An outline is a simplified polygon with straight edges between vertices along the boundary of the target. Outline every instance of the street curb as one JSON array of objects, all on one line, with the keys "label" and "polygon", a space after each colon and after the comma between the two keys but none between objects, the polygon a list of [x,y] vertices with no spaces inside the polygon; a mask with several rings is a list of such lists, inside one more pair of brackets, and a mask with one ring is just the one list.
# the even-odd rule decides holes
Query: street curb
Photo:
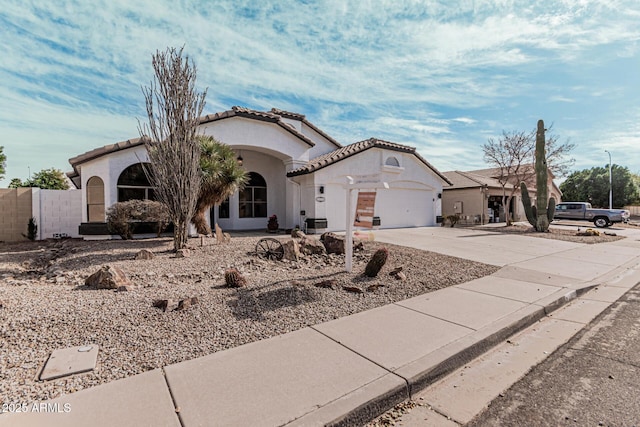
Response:
[{"label": "street curb", "polygon": [[[362,425],[374,419],[404,400],[410,399],[419,392],[433,384],[440,379],[485,353],[489,350],[510,337],[523,330],[560,308],[596,287],[598,284],[590,284],[578,289],[571,290],[564,288],[561,296],[555,296],[549,301],[542,305],[532,304],[492,324],[437,350],[431,354],[391,372],[403,378],[407,383],[407,393],[398,393],[382,395],[364,404],[325,424],[329,426],[339,426]],[[403,395],[407,396],[403,400],[395,401]],[[519,317],[514,319],[514,315]]]},{"label": "street curb", "polygon": [[[424,357],[392,372],[407,380],[409,400],[419,392],[433,384],[440,379],[485,353],[503,341],[528,327],[579,297],[600,286],[605,285],[612,279],[620,277],[621,273],[639,266],[638,257],[596,279],[581,284],[563,288],[557,292],[530,305],[496,322],[442,348]],[[358,414],[368,414],[366,422],[374,419],[393,407],[393,405],[381,411],[379,400],[374,399],[375,405],[366,404],[356,409]],[[345,414],[340,420],[351,419],[349,414]],[[330,422],[326,425],[348,425]],[[513,319],[513,316],[520,314],[519,318]],[[362,419],[360,415],[354,421]]]}]

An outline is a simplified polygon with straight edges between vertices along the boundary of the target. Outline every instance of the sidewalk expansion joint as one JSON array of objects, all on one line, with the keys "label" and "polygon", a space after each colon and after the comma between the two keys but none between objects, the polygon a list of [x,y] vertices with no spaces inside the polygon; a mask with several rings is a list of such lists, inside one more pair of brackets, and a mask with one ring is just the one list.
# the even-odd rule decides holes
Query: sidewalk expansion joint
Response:
[{"label": "sidewalk expansion joint", "polygon": [[364,355],[347,346],[341,342],[328,335],[317,329],[314,326],[310,326],[311,329],[322,335],[341,346],[346,349],[354,353],[364,359],[370,362],[383,369],[383,370],[400,378],[405,382],[407,389],[407,393],[410,390],[408,381],[403,377],[390,370],[386,367]]},{"label": "sidewalk expansion joint", "polygon": [[176,413],[181,426],[185,427],[185,424],[183,420],[173,393],[171,388],[167,380],[165,369],[165,367],[161,368],[163,378],[164,380],[170,395],[173,404],[174,410]]},{"label": "sidewalk expansion joint", "polygon": [[401,305],[396,302],[390,304],[390,305],[394,305],[400,308],[408,310],[431,318],[440,320],[449,323],[453,325],[459,326],[469,330],[471,332],[476,332],[478,329],[471,328],[468,326],[458,323],[454,322],[450,320],[435,316],[431,314],[425,313],[421,311],[408,307]]}]

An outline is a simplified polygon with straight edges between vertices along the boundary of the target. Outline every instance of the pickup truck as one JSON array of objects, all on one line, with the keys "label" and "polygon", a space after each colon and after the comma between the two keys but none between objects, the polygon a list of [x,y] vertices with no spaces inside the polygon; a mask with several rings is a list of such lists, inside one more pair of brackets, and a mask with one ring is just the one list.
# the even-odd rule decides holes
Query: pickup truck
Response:
[{"label": "pickup truck", "polygon": [[581,220],[592,221],[596,227],[602,228],[607,227],[614,223],[627,222],[631,213],[627,210],[615,209],[593,209],[590,203],[580,202],[563,202],[556,205],[554,216],[554,220]]}]

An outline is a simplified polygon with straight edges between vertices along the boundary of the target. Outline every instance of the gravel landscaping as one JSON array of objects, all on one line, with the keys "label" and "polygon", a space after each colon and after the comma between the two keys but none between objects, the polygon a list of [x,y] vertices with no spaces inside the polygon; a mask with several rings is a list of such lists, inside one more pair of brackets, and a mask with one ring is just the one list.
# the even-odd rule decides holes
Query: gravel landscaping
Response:
[{"label": "gravel landscaping", "polygon": [[[214,239],[192,239],[190,257],[178,258],[171,251],[172,240],[168,238],[127,241],[83,241],[74,239],[10,244],[0,243],[0,403],[29,403],[47,399],[168,365],[292,331],[488,275],[496,271],[497,267],[415,249],[389,245],[389,259],[378,277],[370,279],[360,275],[373,252],[383,244],[364,241],[364,249],[354,253],[353,273],[344,273],[344,257],[336,255],[309,255],[298,261],[268,261],[254,255],[255,246],[260,237],[241,235],[224,244],[216,244]],[[100,346],[97,369],[92,372],[46,382],[36,380],[52,350],[93,343]],[[121,268],[136,286],[129,292],[85,287],[85,279],[105,264]],[[181,311],[165,310],[152,306],[156,299],[181,300],[197,296],[198,303]],[[227,288],[224,279],[224,270],[236,267],[247,279],[247,287]],[[152,260],[133,260],[140,249],[148,249],[156,255]],[[396,267],[402,267],[407,280],[399,280],[388,274]],[[345,286],[364,291],[360,293],[344,290]],[[318,287],[321,282],[334,287]]]}]

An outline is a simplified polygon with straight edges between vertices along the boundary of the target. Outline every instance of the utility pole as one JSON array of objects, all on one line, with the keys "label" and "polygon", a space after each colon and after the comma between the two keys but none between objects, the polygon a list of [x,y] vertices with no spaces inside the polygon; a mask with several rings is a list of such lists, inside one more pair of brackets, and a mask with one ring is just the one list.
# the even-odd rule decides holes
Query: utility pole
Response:
[{"label": "utility pole", "polygon": [[607,150],[604,151],[607,152],[609,156],[609,208],[611,211],[612,207],[612,178],[611,159],[611,153]]}]

